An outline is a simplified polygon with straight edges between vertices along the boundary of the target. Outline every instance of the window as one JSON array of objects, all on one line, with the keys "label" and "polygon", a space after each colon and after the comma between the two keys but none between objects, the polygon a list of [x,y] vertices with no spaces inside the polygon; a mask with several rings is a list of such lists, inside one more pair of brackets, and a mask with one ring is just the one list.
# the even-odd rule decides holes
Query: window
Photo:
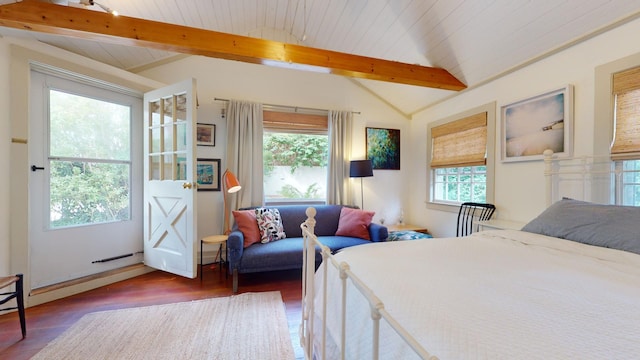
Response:
[{"label": "window", "polygon": [[467,167],[437,168],[434,172],[434,199],[438,201],[450,202],[458,204],[464,202],[486,202],[486,166],[471,166]]},{"label": "window", "polygon": [[616,167],[621,170],[622,175],[615,184],[616,203],[623,205],[640,206],[640,67],[636,67],[613,74],[614,116],[614,130],[613,143],[611,147],[611,157],[616,163]]},{"label": "window", "polygon": [[488,104],[428,125],[428,161],[427,168],[429,173],[428,180],[429,206],[444,209],[439,205],[453,205],[457,207],[460,203],[469,201],[480,202],[493,202],[493,156],[486,156],[494,153],[487,150],[493,148],[495,141],[495,103]]},{"label": "window", "polygon": [[328,124],[327,115],[307,114],[264,110],[263,118],[264,124],[263,147],[264,185],[265,203],[270,204],[297,203],[326,203],[327,170],[328,158],[328,136],[327,132]]},{"label": "window", "polygon": [[50,228],[56,228],[128,220],[131,216],[130,206],[131,172],[130,132],[131,124],[131,110],[129,106],[91,98],[52,89],[49,92],[49,124],[50,130],[48,156],[50,171]]}]

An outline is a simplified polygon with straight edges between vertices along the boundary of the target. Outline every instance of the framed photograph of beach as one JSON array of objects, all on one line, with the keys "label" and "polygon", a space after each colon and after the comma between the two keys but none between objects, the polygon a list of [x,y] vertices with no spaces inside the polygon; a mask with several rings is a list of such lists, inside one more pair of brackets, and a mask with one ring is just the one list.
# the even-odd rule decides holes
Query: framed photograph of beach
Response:
[{"label": "framed photograph of beach", "polygon": [[537,160],[543,159],[543,152],[548,149],[552,150],[559,157],[570,157],[573,152],[573,85],[566,86],[529,98],[501,106],[501,161],[506,162]]}]

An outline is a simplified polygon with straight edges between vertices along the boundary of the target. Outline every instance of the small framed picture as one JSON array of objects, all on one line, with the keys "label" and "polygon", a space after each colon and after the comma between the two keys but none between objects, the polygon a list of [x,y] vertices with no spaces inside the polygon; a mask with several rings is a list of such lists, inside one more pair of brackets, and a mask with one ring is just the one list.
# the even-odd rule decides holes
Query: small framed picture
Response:
[{"label": "small framed picture", "polygon": [[198,191],[220,191],[220,181],[221,177],[220,170],[220,159],[209,159],[197,158],[196,173],[197,185]]},{"label": "small framed picture", "polygon": [[573,88],[571,84],[558,89],[502,106],[502,162],[509,162],[535,160],[542,160],[544,151],[548,148],[560,157],[571,157],[573,148]]},{"label": "small framed picture", "polygon": [[197,123],[196,133],[197,145],[200,146],[215,146],[215,135],[216,125],[210,124]]}]

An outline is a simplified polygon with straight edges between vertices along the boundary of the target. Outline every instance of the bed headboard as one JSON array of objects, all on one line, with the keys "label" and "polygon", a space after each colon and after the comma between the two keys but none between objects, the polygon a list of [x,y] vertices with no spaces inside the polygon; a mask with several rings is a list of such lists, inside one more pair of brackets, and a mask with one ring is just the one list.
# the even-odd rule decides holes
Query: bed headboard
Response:
[{"label": "bed headboard", "polygon": [[568,158],[557,158],[553,151],[547,149],[544,153],[544,172],[546,184],[546,203],[547,207],[564,197],[604,204],[611,204],[616,203],[616,196],[622,196],[615,193],[614,188],[622,188],[611,186],[622,179],[622,168],[616,168],[615,164],[608,155],[602,156],[587,156]]}]

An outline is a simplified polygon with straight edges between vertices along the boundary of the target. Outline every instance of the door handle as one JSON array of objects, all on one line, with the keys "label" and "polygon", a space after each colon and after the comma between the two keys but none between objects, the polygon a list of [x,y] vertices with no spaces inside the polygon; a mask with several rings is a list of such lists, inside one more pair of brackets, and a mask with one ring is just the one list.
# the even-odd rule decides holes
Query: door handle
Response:
[{"label": "door handle", "polygon": [[182,183],[184,184],[182,185],[184,189],[191,189],[193,187],[191,183],[187,182],[186,183]]},{"label": "door handle", "polygon": [[38,170],[43,170],[46,168],[42,167],[39,167],[35,165],[32,165],[31,168],[32,172],[34,172]]}]

